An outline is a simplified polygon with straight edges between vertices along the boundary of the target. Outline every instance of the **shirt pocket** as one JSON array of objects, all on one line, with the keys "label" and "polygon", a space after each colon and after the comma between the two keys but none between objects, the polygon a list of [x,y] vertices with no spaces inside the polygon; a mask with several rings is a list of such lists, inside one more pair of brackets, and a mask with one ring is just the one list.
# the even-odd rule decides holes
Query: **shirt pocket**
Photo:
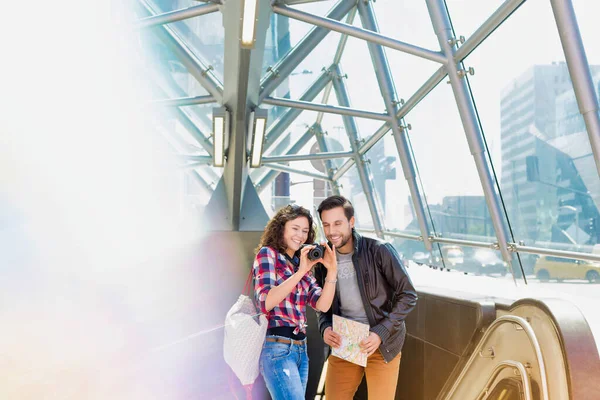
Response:
[{"label": "shirt pocket", "polygon": [[293,275],[293,273],[287,266],[279,267],[279,265],[276,269],[277,279],[277,284],[279,285],[286,281],[288,279]]}]

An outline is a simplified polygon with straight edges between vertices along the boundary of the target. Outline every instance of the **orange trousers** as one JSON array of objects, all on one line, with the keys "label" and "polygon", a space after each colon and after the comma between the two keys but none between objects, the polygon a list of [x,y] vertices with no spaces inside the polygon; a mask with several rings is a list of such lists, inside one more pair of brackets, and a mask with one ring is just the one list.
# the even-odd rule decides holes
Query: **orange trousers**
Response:
[{"label": "orange trousers", "polygon": [[325,396],[326,400],[352,400],[362,380],[364,375],[366,375],[368,394],[368,399],[373,400],[393,400],[395,396],[399,373],[401,353],[396,356],[391,362],[386,363],[380,351],[377,351],[368,357],[366,367],[362,367],[358,365],[334,356],[328,357],[328,366],[325,385]]}]

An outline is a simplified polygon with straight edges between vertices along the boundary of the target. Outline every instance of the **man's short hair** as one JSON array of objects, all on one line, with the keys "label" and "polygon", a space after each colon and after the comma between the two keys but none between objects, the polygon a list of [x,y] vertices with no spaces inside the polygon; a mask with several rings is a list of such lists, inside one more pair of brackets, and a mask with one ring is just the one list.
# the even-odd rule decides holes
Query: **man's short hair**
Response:
[{"label": "man's short hair", "polygon": [[354,215],[354,208],[351,202],[346,198],[342,196],[338,195],[334,195],[327,198],[321,202],[318,208],[319,217],[321,217],[323,211],[330,210],[338,207],[342,207],[347,218],[349,221]]}]

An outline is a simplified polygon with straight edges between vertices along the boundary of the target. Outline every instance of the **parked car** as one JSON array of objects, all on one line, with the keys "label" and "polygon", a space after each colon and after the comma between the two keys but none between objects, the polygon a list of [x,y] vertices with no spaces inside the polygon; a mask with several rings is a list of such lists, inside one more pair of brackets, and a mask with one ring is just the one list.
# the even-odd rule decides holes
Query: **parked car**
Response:
[{"label": "parked car", "polygon": [[600,282],[600,264],[591,262],[552,256],[542,256],[537,259],[534,269],[535,276],[542,282],[546,282],[552,279],[560,281],[566,279],[585,279],[591,282]]},{"label": "parked car", "polygon": [[412,261],[419,265],[426,264],[430,264],[431,262],[431,256],[429,252],[423,252],[419,251],[412,254]]},{"label": "parked car", "polygon": [[441,250],[443,255],[446,262],[450,264],[451,267],[464,263],[464,251],[458,246],[443,246]]},{"label": "parked car", "polygon": [[503,276],[508,272],[508,265],[502,260],[497,251],[490,249],[482,248],[474,249],[471,253],[463,255],[463,262],[453,265],[454,269],[465,272],[473,273],[477,275],[488,275],[499,274]]}]

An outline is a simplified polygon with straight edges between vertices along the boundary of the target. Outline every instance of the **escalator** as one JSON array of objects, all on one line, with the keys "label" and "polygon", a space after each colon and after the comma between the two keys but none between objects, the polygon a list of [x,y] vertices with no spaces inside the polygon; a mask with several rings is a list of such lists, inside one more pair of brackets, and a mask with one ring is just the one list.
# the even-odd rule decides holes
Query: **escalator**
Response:
[{"label": "escalator", "polygon": [[600,361],[595,340],[584,317],[576,307],[567,301],[555,299],[524,299],[512,302],[489,298],[477,298],[472,295],[431,290],[420,294],[420,307],[407,323],[409,327],[409,339],[403,351],[403,360],[396,399],[426,400],[600,400]]}]

